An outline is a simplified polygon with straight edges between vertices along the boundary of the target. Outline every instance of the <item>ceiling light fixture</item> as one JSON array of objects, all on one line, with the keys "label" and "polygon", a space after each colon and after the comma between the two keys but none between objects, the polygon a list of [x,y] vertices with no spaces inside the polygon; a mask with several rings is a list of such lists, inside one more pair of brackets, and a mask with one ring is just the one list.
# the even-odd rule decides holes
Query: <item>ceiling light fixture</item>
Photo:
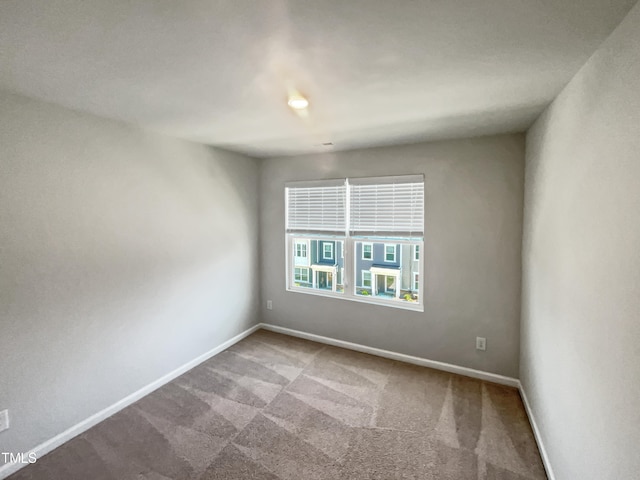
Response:
[{"label": "ceiling light fixture", "polygon": [[308,107],[309,101],[304,97],[300,94],[296,92],[289,95],[288,102],[287,102],[290,107],[295,110],[302,110]]}]

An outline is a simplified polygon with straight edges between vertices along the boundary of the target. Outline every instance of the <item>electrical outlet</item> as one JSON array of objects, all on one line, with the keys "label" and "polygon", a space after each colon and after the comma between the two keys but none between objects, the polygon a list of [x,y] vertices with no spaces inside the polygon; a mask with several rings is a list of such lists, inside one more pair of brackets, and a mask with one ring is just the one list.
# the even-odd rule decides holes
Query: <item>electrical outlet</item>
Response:
[{"label": "electrical outlet", "polygon": [[10,424],[9,423],[9,411],[7,410],[2,410],[4,411],[0,411],[0,432],[8,429]]},{"label": "electrical outlet", "polygon": [[267,308],[268,310],[272,310],[273,308],[272,300],[267,300]]},{"label": "electrical outlet", "polygon": [[486,338],[484,337],[477,337],[476,340],[476,349],[478,350],[485,351],[486,349]]}]

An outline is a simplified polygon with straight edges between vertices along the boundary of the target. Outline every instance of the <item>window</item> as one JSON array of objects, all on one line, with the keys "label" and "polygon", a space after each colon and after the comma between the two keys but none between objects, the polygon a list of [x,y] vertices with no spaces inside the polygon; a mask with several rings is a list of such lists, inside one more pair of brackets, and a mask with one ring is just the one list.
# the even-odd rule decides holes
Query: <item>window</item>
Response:
[{"label": "window", "polygon": [[334,256],[333,251],[333,244],[331,243],[325,243],[327,242],[323,243],[323,258],[326,259],[330,259],[332,260]]},{"label": "window", "polygon": [[422,270],[421,250],[424,226],[424,180],[422,176],[407,176],[345,179],[287,183],[285,190],[287,257],[287,287],[289,291],[314,294],[423,311],[418,272]]},{"label": "window", "polygon": [[396,261],[396,245],[391,245],[385,244],[384,247],[384,261],[386,262],[390,262],[395,263]]},{"label": "window", "polygon": [[362,259],[365,260],[372,260],[373,256],[373,244],[369,243],[363,243],[362,246]]},{"label": "window", "polygon": [[299,241],[295,243],[295,256],[299,258],[307,258],[307,246],[306,242],[301,242]]},{"label": "window", "polygon": [[309,282],[309,269],[307,268],[295,268],[294,271],[294,278],[296,282],[310,283]]},{"label": "window", "polygon": [[[344,258],[340,257],[336,261],[334,255],[326,255],[330,251],[334,253],[342,250],[343,242],[324,238],[316,238],[306,239],[292,237],[292,271],[291,286],[303,288],[307,290],[322,290],[340,293],[344,291],[343,275]],[[304,257],[305,263],[300,263],[298,244],[306,242],[307,257]]]}]

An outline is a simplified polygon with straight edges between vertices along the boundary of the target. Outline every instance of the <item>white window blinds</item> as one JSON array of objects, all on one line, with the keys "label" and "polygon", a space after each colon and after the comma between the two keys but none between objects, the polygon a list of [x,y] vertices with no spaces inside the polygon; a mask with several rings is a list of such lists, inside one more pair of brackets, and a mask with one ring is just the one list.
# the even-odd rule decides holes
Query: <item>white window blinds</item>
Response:
[{"label": "white window blinds", "polygon": [[420,174],[407,176],[349,179],[350,199],[350,235],[357,236],[391,237],[412,238],[422,238],[424,230],[424,177]]},{"label": "white window blinds", "polygon": [[424,177],[420,175],[408,175],[406,176],[362,178],[289,183],[286,186],[286,233],[311,234],[326,234],[345,235],[348,220],[349,235],[364,237],[383,237],[417,239],[423,237],[424,227]]},{"label": "white window blinds", "polygon": [[303,182],[287,183],[286,188],[286,233],[297,233],[308,234],[317,233],[345,235],[346,229],[346,186],[345,179],[313,182]]}]

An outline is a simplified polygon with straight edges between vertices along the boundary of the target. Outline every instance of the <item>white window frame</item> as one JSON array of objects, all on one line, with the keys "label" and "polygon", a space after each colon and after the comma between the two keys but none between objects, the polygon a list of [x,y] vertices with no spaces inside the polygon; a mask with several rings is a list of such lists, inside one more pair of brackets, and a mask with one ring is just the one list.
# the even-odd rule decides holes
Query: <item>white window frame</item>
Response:
[{"label": "white window frame", "polygon": [[[334,244],[327,241],[323,241],[322,248],[322,259],[325,260],[333,260],[335,259],[334,250]],[[325,247],[328,247],[326,246],[330,247],[330,256],[327,256],[325,252]]]},{"label": "white window frame", "polygon": [[[386,263],[396,263],[397,257],[397,244],[393,244],[385,243],[384,246],[383,254],[384,256],[383,261]],[[393,247],[393,260],[387,260],[387,248],[389,247]]]},{"label": "white window frame", "polygon": [[[373,289],[373,276],[369,270],[362,270],[361,275],[361,288],[366,288]],[[369,286],[365,285],[365,274],[368,274],[369,278],[368,281],[370,282]]]},{"label": "white window frame", "polygon": [[[294,266],[294,280],[295,282],[306,283],[311,283],[310,278],[310,270],[312,270],[308,267],[298,266]],[[300,276],[301,278],[296,278],[296,274],[295,269],[300,270]],[[307,279],[305,280],[302,279],[302,271],[306,271],[306,275]]]},{"label": "white window frame", "polygon": [[[308,254],[309,246],[308,242],[303,240],[298,240],[295,242],[294,249],[294,256],[297,258],[308,258]],[[301,252],[304,251],[304,255],[298,255],[298,247],[302,247],[300,249]]]},{"label": "white window frame", "polygon": [[[373,259],[373,243],[371,242],[363,242],[361,248],[362,250],[361,255],[361,259],[363,260],[372,261]],[[370,252],[371,256],[370,258],[366,258],[365,255],[365,246],[367,246],[371,247],[371,248]]]},{"label": "white window frame", "polygon": [[[356,242],[360,242],[372,244],[372,258],[360,260],[374,260],[373,243],[381,243],[394,247],[394,262],[386,261],[386,247],[384,251],[384,263],[395,263],[398,259],[398,245],[419,245],[419,251],[423,249],[422,233],[407,237],[391,235],[386,237],[373,235],[352,236],[349,230],[350,201],[349,184],[347,179],[345,183],[347,188],[346,201],[346,224],[344,233],[305,232],[297,233],[293,230],[286,233],[286,259],[285,263],[286,279],[286,290],[290,292],[335,298],[364,303],[419,312],[424,312],[423,282],[419,282],[418,300],[414,302],[401,301],[372,295],[366,296],[357,294],[357,289],[362,288],[374,290],[375,275],[371,274],[371,287],[358,286],[355,280],[355,274],[358,261],[355,248]],[[293,264],[295,259],[294,255],[295,241],[301,239],[308,241],[310,245],[311,240],[342,242],[341,258],[344,259],[342,267],[341,278],[343,291],[337,291],[337,269],[333,276],[332,290],[295,286]],[[324,257],[324,245],[319,259],[335,260],[337,245],[330,244],[332,258]],[[420,255],[418,272],[423,272],[423,255]],[[309,264],[309,275],[310,279],[318,274]],[[401,289],[401,276],[396,279],[396,290]],[[311,258],[311,250],[309,245],[307,249],[307,256]],[[285,208],[288,213],[289,208],[285,194]],[[314,263],[316,259],[310,259],[310,264]],[[307,182],[296,182],[296,184]],[[412,285],[414,279],[412,275]]]}]

